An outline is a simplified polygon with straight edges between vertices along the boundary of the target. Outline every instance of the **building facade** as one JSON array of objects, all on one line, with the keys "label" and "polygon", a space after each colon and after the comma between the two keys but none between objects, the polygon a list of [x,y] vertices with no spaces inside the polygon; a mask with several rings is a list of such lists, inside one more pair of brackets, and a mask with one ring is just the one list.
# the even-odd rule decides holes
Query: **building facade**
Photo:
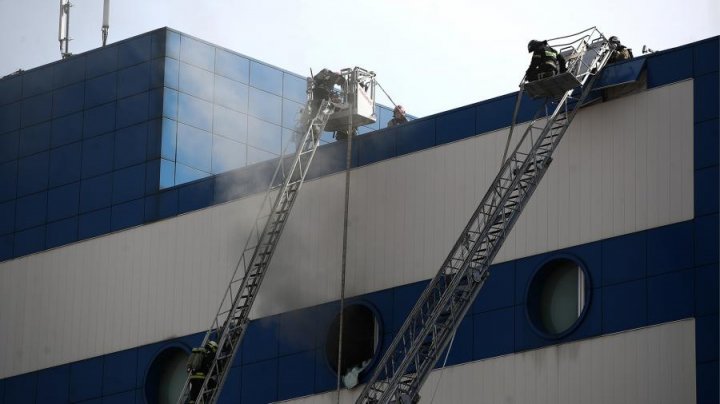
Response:
[{"label": "building facade", "polygon": [[[0,80],[0,325],[0,403],[163,402],[172,386],[182,382],[185,355],[199,342],[214,315],[274,167],[274,160],[290,144],[305,97],[305,78],[166,28]],[[582,108],[558,149],[553,164],[495,261],[490,278],[456,334],[444,370],[433,372],[421,395],[441,402],[656,403],[718,403],[718,37],[614,65],[605,72],[595,102]],[[347,321],[373,328],[368,342],[371,354],[369,368],[359,375],[362,383],[442,260],[497,172],[512,116],[514,93],[388,128],[390,109],[378,108],[379,123],[362,129],[355,141],[349,207],[346,296],[349,307],[363,307]],[[329,402],[336,396],[332,330],[339,308],[344,202],[345,146],[326,135],[283,235],[254,310],[253,320],[223,392],[222,403]],[[342,402],[350,402],[359,388],[341,391]],[[533,115],[532,103],[524,103],[523,121]]]}]

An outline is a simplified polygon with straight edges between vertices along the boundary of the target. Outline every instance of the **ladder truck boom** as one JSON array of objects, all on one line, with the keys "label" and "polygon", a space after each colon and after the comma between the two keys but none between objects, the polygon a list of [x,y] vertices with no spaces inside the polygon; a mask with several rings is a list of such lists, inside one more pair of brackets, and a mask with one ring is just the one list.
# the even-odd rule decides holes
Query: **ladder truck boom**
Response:
[{"label": "ladder truck boom", "polygon": [[510,131],[514,129],[521,99],[525,90],[532,98],[545,98],[545,103],[537,112],[510,155],[502,164],[499,172],[438,271],[424,291],[380,361],[355,404],[384,403],[416,404],[423,384],[449,344],[454,334],[488,277],[491,264],[551,163],[553,153],[591,89],[598,74],[607,62],[615,47],[595,27],[582,32],[565,38],[568,45],[561,50],[567,60],[568,67],[565,73],[527,83],[522,80]]}]

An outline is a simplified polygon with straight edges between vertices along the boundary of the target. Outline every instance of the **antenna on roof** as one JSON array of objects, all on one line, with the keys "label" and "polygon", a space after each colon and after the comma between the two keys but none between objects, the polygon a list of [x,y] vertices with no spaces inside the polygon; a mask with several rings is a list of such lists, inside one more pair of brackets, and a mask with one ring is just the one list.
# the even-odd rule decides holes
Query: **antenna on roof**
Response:
[{"label": "antenna on roof", "polygon": [[103,13],[102,36],[102,47],[106,46],[107,39],[109,27],[109,0],[104,0]]},{"label": "antenna on roof", "polygon": [[69,0],[60,0],[60,6],[59,27],[58,38],[60,45],[61,55],[63,59],[68,57],[72,55],[69,51],[69,41],[71,40],[69,37],[70,12],[70,8],[72,5]]}]

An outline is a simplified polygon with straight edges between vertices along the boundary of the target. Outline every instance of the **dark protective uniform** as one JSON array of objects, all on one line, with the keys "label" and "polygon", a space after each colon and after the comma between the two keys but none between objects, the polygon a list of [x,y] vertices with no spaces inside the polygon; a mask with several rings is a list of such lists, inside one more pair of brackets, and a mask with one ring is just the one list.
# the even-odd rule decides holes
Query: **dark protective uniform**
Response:
[{"label": "dark protective uniform", "polygon": [[[217,345],[211,341],[205,347],[193,349],[187,364],[187,371],[190,375],[189,380],[191,387],[188,398],[189,398],[189,403],[194,403],[199,395],[200,391],[212,364],[212,361],[215,355]],[[210,380],[208,383],[208,387],[212,388],[216,384],[215,380]]]},{"label": "dark protective uniform", "polygon": [[532,40],[528,45],[528,51],[533,53],[531,63],[526,72],[526,78],[528,82],[534,81],[540,79],[550,77],[566,71],[566,63],[564,57],[558,52],[547,44],[547,41],[540,41]]},{"label": "dark protective uniform", "polygon": [[313,99],[312,103],[313,111],[313,117],[323,100],[332,101],[335,86],[343,84],[345,80],[340,74],[327,69],[323,69],[313,77]]},{"label": "dark protective uniform", "polygon": [[616,36],[612,36],[608,41],[616,45],[615,49],[608,60],[608,64],[614,63],[619,61],[632,59],[634,57],[631,49],[621,44],[619,40]]}]

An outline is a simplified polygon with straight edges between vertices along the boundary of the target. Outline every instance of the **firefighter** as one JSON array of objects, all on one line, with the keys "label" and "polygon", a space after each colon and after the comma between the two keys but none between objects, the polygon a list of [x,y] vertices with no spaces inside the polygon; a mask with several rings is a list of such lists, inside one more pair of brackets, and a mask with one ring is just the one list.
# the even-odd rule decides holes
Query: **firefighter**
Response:
[{"label": "firefighter", "polygon": [[[194,403],[198,396],[201,388],[209,371],[218,348],[218,344],[214,341],[208,341],[204,347],[193,349],[187,364],[187,371],[190,375],[189,379],[191,387],[188,398],[188,403]],[[216,381],[212,380],[208,383],[208,387],[213,387]]]},{"label": "firefighter", "polygon": [[526,72],[526,78],[528,82],[553,76],[566,71],[566,63],[564,57],[554,49],[548,45],[547,41],[543,41],[531,40],[528,44],[528,52],[533,54],[530,66]]},{"label": "firefighter", "polygon": [[615,48],[613,52],[608,61],[608,65],[609,64],[624,60],[628,60],[633,58],[632,50],[621,44],[617,36],[612,36],[608,39],[610,43],[615,45]]},{"label": "firefighter", "polygon": [[406,112],[402,105],[396,105],[393,111],[393,118],[389,121],[387,127],[392,127],[409,122],[406,116]]}]

